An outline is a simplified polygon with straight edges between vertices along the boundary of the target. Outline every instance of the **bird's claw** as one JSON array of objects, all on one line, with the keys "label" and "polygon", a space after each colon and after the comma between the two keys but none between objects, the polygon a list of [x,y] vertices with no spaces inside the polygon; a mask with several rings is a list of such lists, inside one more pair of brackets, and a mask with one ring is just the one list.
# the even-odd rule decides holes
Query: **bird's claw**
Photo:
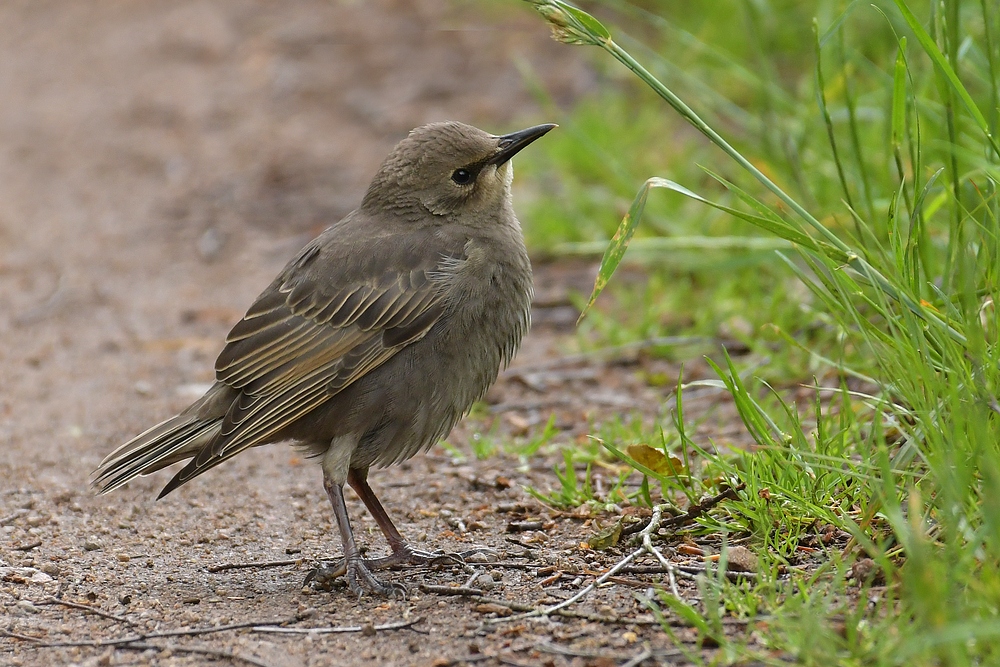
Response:
[{"label": "bird's claw", "polygon": [[393,582],[387,585],[374,576],[374,575],[362,559],[347,561],[346,569],[348,588],[360,598],[366,590],[383,597],[392,598],[398,595],[405,600],[406,596],[406,588],[401,584]]},{"label": "bird's claw", "polygon": [[347,573],[347,563],[346,559],[341,559],[333,563],[322,561],[314,568],[309,571],[302,585],[307,586],[311,584],[316,587],[326,590],[330,590],[333,581],[343,576]]},{"label": "bird's claw", "polygon": [[360,597],[367,591],[385,597],[397,597],[406,598],[406,588],[401,584],[393,582],[388,584],[384,583],[374,576],[369,568],[370,562],[359,558],[350,560],[342,559],[333,563],[322,562],[308,573],[303,585],[311,585],[326,590],[330,590],[334,581],[346,575],[346,582],[349,589]]},{"label": "bird's claw", "polygon": [[478,547],[458,553],[448,553],[442,550],[429,551],[415,550],[405,545],[388,556],[372,559],[339,560],[334,562],[322,561],[307,574],[303,586],[309,585],[326,590],[330,590],[334,581],[345,576],[349,589],[360,596],[366,590],[387,597],[395,597],[400,594],[405,598],[406,588],[398,583],[386,584],[375,577],[372,572],[404,564],[433,566],[438,565],[467,565],[470,558],[475,555],[482,554],[496,556],[495,550],[485,547]]}]

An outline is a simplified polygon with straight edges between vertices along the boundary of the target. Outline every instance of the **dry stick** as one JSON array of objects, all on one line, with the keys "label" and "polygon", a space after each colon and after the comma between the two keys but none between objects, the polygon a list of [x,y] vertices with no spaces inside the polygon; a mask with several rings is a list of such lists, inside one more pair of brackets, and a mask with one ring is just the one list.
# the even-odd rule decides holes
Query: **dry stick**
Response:
[{"label": "dry stick", "polygon": [[262,626],[276,626],[301,620],[301,616],[296,616],[275,621],[256,621],[235,623],[227,625],[159,632],[107,639],[57,642],[38,644],[40,648],[83,647],[123,646],[154,639],[183,636],[191,636],[216,633],[224,631]]},{"label": "dry stick", "polygon": [[573,596],[560,603],[548,608],[536,608],[529,612],[508,617],[488,620],[489,623],[498,623],[506,621],[519,620],[539,616],[547,616],[561,611],[581,599],[616,574],[638,556],[647,552],[648,535],[658,530],[664,506],[660,505],[653,508],[653,515],[650,522],[640,533],[643,538],[643,546],[637,549],[620,561],[608,571]]},{"label": "dry stick", "polygon": [[737,493],[745,488],[745,484],[741,483],[734,487],[727,487],[718,494],[692,506],[688,511],[683,514],[671,517],[663,521],[661,527],[670,527],[691,522],[724,500],[737,498]]},{"label": "dry stick", "polygon": [[16,633],[0,628],[0,636],[36,643],[42,643],[44,640],[38,637]]},{"label": "dry stick", "polygon": [[725,499],[735,499],[739,491],[746,487],[742,483],[735,487],[728,487],[716,495],[696,504],[683,514],[661,521],[662,512],[666,505],[658,505],[653,508],[653,515],[648,526],[639,533],[644,550],[654,556],[667,573],[671,594],[679,600],[683,600],[677,587],[675,574],[677,566],[667,560],[660,551],[652,543],[652,534],[658,531],[660,527],[664,527],[684,524],[694,520]]},{"label": "dry stick", "polygon": [[215,649],[210,647],[194,646],[186,646],[174,644],[161,645],[150,643],[139,642],[119,646],[116,648],[131,650],[152,650],[197,654],[237,661],[241,661],[256,667],[272,667],[272,665],[257,658],[240,654],[222,649]]},{"label": "dry stick", "polygon": [[512,667],[535,667],[535,665],[520,661],[505,655],[497,655],[497,661],[502,665],[509,665]]},{"label": "dry stick", "polygon": [[294,628],[266,625],[252,627],[251,630],[255,632],[290,634],[320,634],[343,633],[365,632],[403,629],[408,628],[422,621],[422,617],[417,617],[411,620],[394,622],[380,625],[327,627],[311,628]]},{"label": "dry stick", "polygon": [[[651,582],[616,576],[608,579],[609,582],[622,584],[639,588],[647,589],[651,587]],[[683,578],[687,578],[693,580],[697,578],[695,575],[686,573],[677,568],[676,574]],[[602,573],[584,569],[583,573],[592,576],[598,576]],[[665,574],[669,572],[666,568],[658,567],[656,569],[657,573]]]},{"label": "dry stick", "polygon": [[481,576],[482,572],[478,570],[474,570],[470,576],[467,580],[461,587],[462,588],[472,590],[472,585],[477,578]]},{"label": "dry stick", "polygon": [[11,523],[21,516],[26,514],[30,511],[26,509],[20,509],[5,517],[0,518],[0,526],[5,526],[10,523]]},{"label": "dry stick", "polygon": [[81,610],[104,618],[131,625],[133,622],[124,617],[109,613],[92,606],[73,602],[51,596],[39,601],[32,601],[32,604],[39,605],[59,605]]},{"label": "dry stick", "polygon": [[492,659],[497,656],[491,653],[476,653],[472,654],[448,659],[441,659],[437,660],[433,663],[435,666],[446,667],[450,667],[454,665],[479,662]]},{"label": "dry stick", "polygon": [[600,577],[573,596],[558,604],[548,608],[534,608],[530,611],[525,613],[496,619],[487,619],[487,623],[493,624],[541,616],[546,616],[560,612],[588,594],[624,567],[635,558],[643,553],[646,549],[640,548],[633,552]]},{"label": "dry stick", "polygon": [[466,586],[460,586],[462,587],[443,585],[420,584],[419,588],[422,592],[427,593],[448,596],[481,596],[484,592],[483,590]]},{"label": "dry stick", "polygon": [[681,596],[677,587],[673,564],[668,561],[657,548],[652,545],[651,534],[659,529],[662,517],[663,505],[658,505],[653,508],[653,513],[649,524],[639,534],[641,541],[644,550],[653,555],[667,571],[668,579],[671,591],[675,598],[682,600]]},{"label": "dry stick", "polygon": [[[549,642],[542,642],[538,644],[537,648],[543,651],[560,655],[576,657],[591,658],[598,659],[602,658],[615,660],[626,657],[614,652],[576,649],[562,646]],[[653,657],[661,658],[678,657],[685,654],[679,650],[659,650],[653,651],[647,647],[643,652],[649,651],[650,655],[642,659],[644,660]],[[630,661],[635,659],[635,655]]]},{"label": "dry stick", "polygon": [[679,525],[693,520],[725,499],[735,498],[737,492],[746,487],[743,483],[735,487],[728,487],[718,494],[695,505],[684,514],[662,520],[662,513],[670,507],[665,504],[655,506],[649,524],[638,533],[642,545],[619,562],[608,571],[573,596],[558,604],[548,608],[535,608],[525,613],[493,619],[488,619],[487,623],[495,624],[541,616],[547,616],[561,611],[581,599],[627,566],[630,562],[643,553],[648,553],[654,556],[667,571],[672,592],[678,599],[682,599],[676,586],[675,568],[652,544],[652,534],[657,532],[661,526]]},{"label": "dry stick", "polygon": [[260,562],[242,563],[231,563],[212,566],[207,568],[208,573],[215,573],[230,570],[240,569],[261,568],[278,567],[299,564],[303,559],[294,559],[292,560],[281,560]]},{"label": "dry stick", "polygon": [[535,667],[535,665],[530,665],[526,663],[518,661],[511,657],[502,654],[495,656],[497,661],[504,665],[508,665],[512,667]]},{"label": "dry stick", "polygon": [[[703,575],[711,573],[708,569],[704,567],[687,565],[672,565],[673,568],[679,577],[691,579],[696,579],[698,575]],[[622,569],[622,573],[627,574],[666,574],[669,570],[661,566],[633,566]],[[757,577],[756,573],[727,570],[725,574],[728,579],[732,581],[740,581],[746,579],[754,579]]]},{"label": "dry stick", "polygon": [[637,667],[647,660],[653,657],[654,653],[648,644],[644,645],[643,651],[619,666],[620,667]]},{"label": "dry stick", "polygon": [[[596,622],[610,624],[641,625],[660,625],[654,618],[637,618],[610,616],[587,612],[580,612],[564,609],[553,614],[568,618],[576,618]],[[471,596],[470,600],[478,603],[502,606],[518,612],[530,612],[536,610],[534,606],[499,598],[493,598],[482,596]]]},{"label": "dry stick", "polygon": [[12,550],[17,551],[29,551],[34,549],[42,545],[42,541],[38,540],[26,544],[13,547],[12,546]]}]

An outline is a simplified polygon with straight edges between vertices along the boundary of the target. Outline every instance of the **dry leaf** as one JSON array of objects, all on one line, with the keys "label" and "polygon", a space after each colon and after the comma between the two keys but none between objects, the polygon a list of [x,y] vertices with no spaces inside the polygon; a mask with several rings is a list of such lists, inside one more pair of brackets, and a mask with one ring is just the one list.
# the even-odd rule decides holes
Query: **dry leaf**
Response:
[{"label": "dry leaf", "polygon": [[681,474],[684,468],[683,462],[679,458],[672,456],[668,457],[661,451],[645,444],[633,444],[626,447],[626,453],[637,462],[655,472],[666,475]]},{"label": "dry leaf", "polygon": [[618,519],[615,523],[602,529],[589,538],[588,542],[591,548],[595,550],[602,550],[607,549],[617,544],[621,536],[623,525],[622,520]]}]

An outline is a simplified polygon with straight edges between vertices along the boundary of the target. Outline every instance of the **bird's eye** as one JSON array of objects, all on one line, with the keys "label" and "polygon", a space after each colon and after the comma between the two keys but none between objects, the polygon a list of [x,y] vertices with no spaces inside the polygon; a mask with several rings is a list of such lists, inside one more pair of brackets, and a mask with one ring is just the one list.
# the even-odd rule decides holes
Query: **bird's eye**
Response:
[{"label": "bird's eye", "polygon": [[451,178],[456,184],[463,185],[467,185],[472,181],[473,175],[468,169],[461,168],[454,171]]}]

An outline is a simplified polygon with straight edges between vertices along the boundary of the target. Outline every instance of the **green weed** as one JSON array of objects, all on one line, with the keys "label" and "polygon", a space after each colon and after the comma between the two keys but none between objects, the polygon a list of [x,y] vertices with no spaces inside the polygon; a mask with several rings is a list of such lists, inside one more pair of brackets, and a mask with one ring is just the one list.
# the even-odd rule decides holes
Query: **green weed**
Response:
[{"label": "green weed", "polygon": [[[715,352],[712,361],[756,447],[740,453],[693,441],[683,417],[683,386],[679,386],[674,419],[658,442],[663,457],[686,453],[685,469],[654,470],[629,454],[627,438],[602,439],[609,452],[647,476],[634,502],[653,502],[655,493],[681,503],[727,480],[744,484],[738,498],[699,518],[698,532],[747,537],[762,565],[753,587],[710,575],[701,582],[698,600],[677,600],[664,593],[649,608],[685,620],[718,647],[716,662],[792,660],[813,665],[979,665],[1000,661],[1000,320],[996,305],[1000,272],[998,101],[1000,97],[1000,10],[988,2],[949,0],[932,3],[788,2],[608,3],[616,19],[639,28],[652,48],[613,34],[593,18],[558,0],[535,0],[562,40],[599,46],[652,90],[624,104],[628,84],[617,82],[597,101],[608,109],[603,116],[586,107],[570,112],[565,144],[551,149],[547,190],[566,197],[533,199],[540,226],[528,236],[550,252],[590,252],[612,218],[622,219],[604,256],[584,332],[613,343],[656,335],[697,333],[722,339],[739,303],[749,325],[735,328],[762,367],[747,377],[747,365]],[[648,285],[615,294],[635,314],[616,326],[596,300],[632,242],[653,276]],[[820,569],[796,567],[804,543],[824,525],[849,534],[851,542],[827,549]],[[841,378],[837,391],[816,387],[813,400],[801,406],[767,380],[806,379],[820,372]],[[560,472],[560,502],[587,502],[593,494],[568,455]],[[889,585],[870,598],[851,565],[866,556]],[[724,631],[723,616],[752,619],[745,634]],[[769,246],[739,237],[779,240]],[[679,119],[703,136],[681,131]]]}]

